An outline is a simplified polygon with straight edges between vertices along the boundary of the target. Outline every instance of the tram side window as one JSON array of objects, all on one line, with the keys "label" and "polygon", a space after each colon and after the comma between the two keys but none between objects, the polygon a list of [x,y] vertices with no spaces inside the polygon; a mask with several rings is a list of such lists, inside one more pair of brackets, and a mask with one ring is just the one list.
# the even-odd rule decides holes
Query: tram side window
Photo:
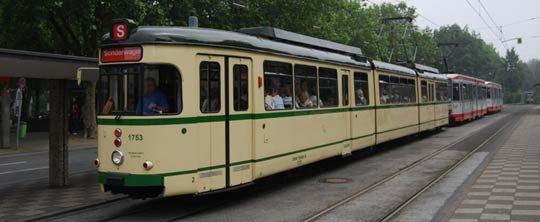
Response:
[{"label": "tram side window", "polygon": [[391,100],[390,77],[385,75],[380,75],[379,77],[379,81],[380,99],[380,104],[390,104],[391,102]]},{"label": "tram side window", "polygon": [[295,80],[295,87],[296,103],[296,107],[300,109],[312,108],[316,108],[320,102],[318,94],[317,85],[317,67],[297,64],[294,66]]},{"label": "tram side window", "polygon": [[319,67],[319,85],[320,103],[320,107],[334,107],[338,106],[338,99],[339,101],[338,95],[339,91],[338,89],[337,74],[337,70],[328,68]]},{"label": "tram side window", "polygon": [[233,80],[234,90],[233,94],[234,104],[234,111],[246,111],[249,107],[248,76],[248,67],[245,65],[233,65]]},{"label": "tram side window", "polygon": [[283,110],[292,109],[293,105],[292,82],[292,65],[288,63],[279,62],[271,61],[265,61],[263,66],[264,70],[264,93],[265,109],[269,111],[274,110]]},{"label": "tram side window", "polygon": [[402,99],[402,95],[400,93],[399,77],[391,76],[390,77],[390,83],[389,87],[390,89],[389,93],[390,97],[390,103],[396,104],[401,103]]},{"label": "tram side window", "polygon": [[434,102],[434,84],[430,84],[428,85],[429,87],[429,102]]},{"label": "tram side window", "polygon": [[437,101],[441,102],[445,102],[448,101],[448,87],[446,83],[437,83],[436,88]]},{"label": "tram side window", "polygon": [[349,104],[349,76],[347,75],[342,75],[342,105],[344,106],[348,106]]},{"label": "tram side window", "polygon": [[461,97],[460,99],[460,87],[459,83],[453,83],[452,86],[452,100],[455,101],[460,101]]},{"label": "tram side window", "polygon": [[399,90],[401,95],[402,95],[401,97],[402,103],[410,103],[411,101],[411,97],[408,83],[408,79],[406,78],[400,78]]},{"label": "tram side window", "polygon": [[410,103],[416,103],[416,91],[415,87],[416,87],[414,79],[408,79],[408,88],[410,99]]},{"label": "tram side window", "polygon": [[206,113],[215,113],[220,111],[221,105],[221,89],[220,68],[220,64],[216,62],[205,62],[200,62],[200,108],[201,112]]},{"label": "tram side window", "polygon": [[421,81],[421,102],[424,103],[428,102],[428,86],[426,81]]},{"label": "tram side window", "polygon": [[471,97],[470,96],[471,87],[467,84],[463,84],[462,87],[463,96],[463,100],[470,100]]},{"label": "tram side window", "polygon": [[358,72],[354,72],[354,84],[355,104],[356,106],[360,106],[369,105],[369,88],[368,77],[367,73]]}]

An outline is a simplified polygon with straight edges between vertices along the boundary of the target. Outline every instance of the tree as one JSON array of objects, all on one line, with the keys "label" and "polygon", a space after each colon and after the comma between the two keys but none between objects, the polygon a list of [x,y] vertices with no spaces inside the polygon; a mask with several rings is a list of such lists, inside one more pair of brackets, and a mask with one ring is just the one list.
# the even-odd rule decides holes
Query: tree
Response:
[{"label": "tree", "polygon": [[503,59],[504,65],[505,70],[499,78],[502,83],[504,83],[504,92],[510,96],[515,93],[519,93],[522,88],[524,77],[525,68],[525,64],[521,61],[514,48],[507,50],[505,58]]},{"label": "tree", "polygon": [[[455,24],[453,25],[442,27],[434,32],[435,37],[439,43],[457,43],[458,47],[444,49],[445,53],[449,54],[448,58],[449,70],[454,72],[473,76],[488,80],[492,80],[500,70],[502,66],[502,61],[494,47],[482,40],[478,34],[469,31],[467,27],[463,28]],[[443,68],[442,64],[438,67]]]}]

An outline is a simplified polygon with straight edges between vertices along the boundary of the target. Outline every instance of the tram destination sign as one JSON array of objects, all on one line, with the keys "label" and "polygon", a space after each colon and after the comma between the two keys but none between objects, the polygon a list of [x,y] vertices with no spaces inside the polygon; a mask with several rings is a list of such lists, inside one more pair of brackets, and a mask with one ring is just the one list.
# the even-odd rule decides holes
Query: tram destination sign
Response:
[{"label": "tram destination sign", "polygon": [[138,46],[134,46],[136,47],[122,47],[106,48],[102,49],[101,54],[101,62],[105,63],[116,62],[130,62],[137,61],[141,60],[142,56],[142,48]]}]

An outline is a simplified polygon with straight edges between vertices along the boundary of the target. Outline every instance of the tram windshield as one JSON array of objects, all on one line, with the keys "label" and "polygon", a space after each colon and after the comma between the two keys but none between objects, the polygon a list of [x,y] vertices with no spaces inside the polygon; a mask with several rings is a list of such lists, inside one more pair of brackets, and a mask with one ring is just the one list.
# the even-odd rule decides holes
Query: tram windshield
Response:
[{"label": "tram windshield", "polygon": [[158,115],[177,114],[181,112],[182,108],[182,96],[181,77],[179,72],[174,66],[168,65],[140,65],[101,66],[100,71],[100,76],[98,84],[98,109],[101,115]]}]

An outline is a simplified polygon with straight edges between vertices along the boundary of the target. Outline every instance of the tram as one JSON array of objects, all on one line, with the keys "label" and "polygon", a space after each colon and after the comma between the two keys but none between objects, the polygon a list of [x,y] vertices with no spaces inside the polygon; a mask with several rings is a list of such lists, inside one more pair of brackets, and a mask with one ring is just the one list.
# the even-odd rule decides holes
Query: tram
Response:
[{"label": "tram", "polygon": [[[137,26],[129,20],[119,20],[113,24],[112,32],[105,36],[100,51],[100,75],[98,85],[98,157],[94,162],[98,170],[98,180],[103,190],[138,197],[169,196],[226,191],[248,185],[261,178],[334,156],[348,156],[354,151],[399,138],[441,128],[449,123],[449,78],[433,68],[417,64],[402,66],[364,58],[357,48],[269,27],[249,28],[233,32],[204,28]],[[472,104],[467,104],[467,109],[472,109]]]},{"label": "tram", "polygon": [[487,86],[484,80],[460,74],[447,74],[451,88],[451,98],[452,104],[450,110],[450,123],[461,123],[480,118],[487,114],[488,110],[487,95]]}]

